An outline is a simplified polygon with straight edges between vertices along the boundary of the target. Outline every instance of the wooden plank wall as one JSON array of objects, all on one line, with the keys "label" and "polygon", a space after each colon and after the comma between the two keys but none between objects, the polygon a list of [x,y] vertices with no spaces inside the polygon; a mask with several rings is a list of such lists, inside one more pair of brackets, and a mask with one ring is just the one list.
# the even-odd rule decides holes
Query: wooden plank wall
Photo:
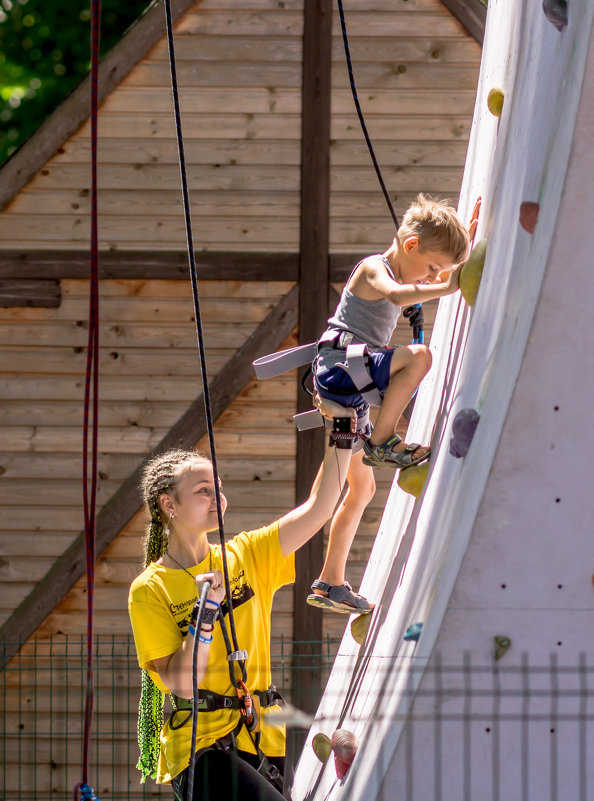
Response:
[{"label": "wooden plank wall", "polygon": [[[228,250],[299,250],[300,127],[302,0],[203,0],[186,13],[175,27],[179,85],[189,182],[198,247]],[[132,71],[101,107],[99,119],[100,248],[184,248],[185,241],[166,40],[162,40]],[[42,169],[0,216],[0,239],[5,247],[80,247],[88,243],[90,129],[87,123]]]},{"label": "wooden plank wall", "polygon": [[[299,251],[299,191],[302,0],[204,0],[177,24],[177,49],[197,249],[236,251]],[[80,459],[87,306],[87,283],[71,279],[61,281],[61,306],[41,309],[0,308],[0,437],[4,447],[0,463],[0,622],[4,621],[82,528]],[[399,215],[418,191],[458,196],[481,50],[437,0],[349,0],[346,11],[357,82],[370,133]],[[189,286],[183,281],[104,280],[101,287],[100,505],[104,503],[200,392]],[[185,248],[165,41],[161,41],[104,103],[100,117],[100,237],[103,250]],[[225,523],[229,534],[270,521],[291,507],[294,495],[296,381],[292,376],[260,384],[254,381],[219,420],[216,431],[222,475],[231,506]],[[394,234],[359,127],[347,81],[338,20],[334,18],[331,144],[331,252],[384,250]],[[89,182],[89,130],[87,124],[71,138],[0,215],[0,240],[4,249],[81,249],[88,240]],[[212,377],[291,285],[287,282],[208,282],[201,283],[210,369]],[[142,515],[136,516],[101,558],[97,567],[96,630],[103,637],[130,633],[126,607],[128,584],[141,568]],[[374,500],[366,512],[349,561],[348,578],[358,587],[385,501],[389,477],[384,474]],[[49,616],[36,636],[85,631],[86,592],[82,580]],[[279,592],[273,624],[273,637],[292,632],[291,590]],[[324,633],[338,638],[346,622],[340,615],[324,617]],[[404,322],[396,340],[410,341],[409,325]],[[81,717],[74,711],[68,724],[75,732]],[[16,706],[8,723],[18,726]],[[66,789],[57,776],[52,786]]]},{"label": "wooden plank wall", "polygon": [[[418,192],[425,192],[457,201],[473,112],[481,49],[439,0],[350,0],[344,4],[353,69],[361,106],[385,183],[399,219]],[[385,250],[394,235],[393,225],[373,167],[355,110],[348,78],[338,14],[334,14],[331,152],[331,252],[346,252],[359,245],[371,252]]]},{"label": "wooden plank wall", "polygon": [[[0,435],[3,445],[1,488],[2,506],[0,613],[2,623],[82,528],[80,465],[84,362],[86,345],[87,285],[83,280],[63,281],[63,301],[60,309],[4,309],[0,319],[2,405]],[[100,425],[99,506],[103,504],[201,392],[189,283],[177,281],[103,281],[101,287]],[[294,434],[291,418],[295,401],[294,380],[280,380],[252,386],[218,421],[221,467],[232,510],[227,522],[229,532],[269,521],[292,505]],[[200,288],[208,346],[207,357],[212,378],[290,286],[287,282],[202,282]],[[124,587],[138,571],[138,528],[134,529],[134,548],[122,538],[129,565],[121,567],[121,554],[98,567],[98,587]],[[110,612],[103,620],[99,603],[97,632],[129,631],[123,603],[121,622]],[[43,631],[82,632],[82,620],[76,615],[69,624],[48,622]],[[125,601],[125,594],[118,591],[109,608]],[[273,492],[264,490],[272,476]],[[257,452],[268,454],[262,459],[253,458]],[[275,498],[271,508],[263,498]]]}]

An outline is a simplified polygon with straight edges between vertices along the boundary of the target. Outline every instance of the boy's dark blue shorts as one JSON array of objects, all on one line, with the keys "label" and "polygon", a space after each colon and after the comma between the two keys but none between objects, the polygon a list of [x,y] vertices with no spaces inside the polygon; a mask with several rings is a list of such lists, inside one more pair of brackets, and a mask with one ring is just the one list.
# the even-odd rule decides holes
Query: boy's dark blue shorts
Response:
[{"label": "boy's dark blue shorts", "polygon": [[[365,403],[346,371],[340,367],[336,366],[322,372],[314,371],[314,386],[321,396],[338,403],[345,407],[351,407],[356,408]],[[391,358],[395,350],[394,346],[377,350],[367,355],[370,375],[379,390],[383,395],[389,383]]]}]

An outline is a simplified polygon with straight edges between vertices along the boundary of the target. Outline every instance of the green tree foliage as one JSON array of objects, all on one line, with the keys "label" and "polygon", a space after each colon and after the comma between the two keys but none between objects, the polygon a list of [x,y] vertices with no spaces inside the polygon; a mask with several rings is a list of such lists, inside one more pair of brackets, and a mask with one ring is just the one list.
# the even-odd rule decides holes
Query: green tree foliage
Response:
[{"label": "green tree foliage", "polygon": [[[0,164],[4,162],[28,136],[32,134],[61,101],[88,73],[90,66],[90,13],[89,0],[0,0]],[[102,0],[101,52],[105,53],[119,40],[124,32],[149,4],[149,0]]]}]

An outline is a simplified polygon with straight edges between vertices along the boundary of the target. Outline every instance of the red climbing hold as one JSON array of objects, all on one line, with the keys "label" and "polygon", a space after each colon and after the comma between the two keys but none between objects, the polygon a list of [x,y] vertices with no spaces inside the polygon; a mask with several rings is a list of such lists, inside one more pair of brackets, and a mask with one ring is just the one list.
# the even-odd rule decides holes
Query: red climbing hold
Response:
[{"label": "red climbing hold", "polygon": [[519,219],[521,225],[528,233],[533,234],[538,221],[539,209],[540,208],[538,203],[526,201],[521,204]]},{"label": "red climbing hold", "polygon": [[546,17],[557,30],[562,31],[568,25],[568,5],[567,0],[543,0],[543,10]]},{"label": "red climbing hold", "polygon": [[336,729],[332,736],[332,748],[334,755],[336,772],[339,779],[344,778],[356,754],[358,745],[358,741],[355,735],[351,732],[345,729]]}]

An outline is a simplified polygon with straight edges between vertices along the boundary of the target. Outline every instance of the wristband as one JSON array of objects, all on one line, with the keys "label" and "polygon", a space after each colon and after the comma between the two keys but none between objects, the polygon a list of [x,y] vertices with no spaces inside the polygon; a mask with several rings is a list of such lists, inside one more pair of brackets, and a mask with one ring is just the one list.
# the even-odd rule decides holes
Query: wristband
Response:
[{"label": "wristband", "polygon": [[201,635],[199,637],[199,641],[202,643],[208,644],[212,643],[213,639],[212,633],[210,637],[211,638],[206,638]]},{"label": "wristband", "polygon": [[213,600],[207,598],[206,601],[207,604],[211,604],[220,609],[220,604]]},{"label": "wristband", "polygon": [[[202,616],[202,622],[208,624],[214,624],[218,618],[220,610],[218,603],[215,608],[204,608]],[[199,605],[198,602],[194,607],[192,613],[192,622],[195,623],[197,618]],[[205,603],[209,603],[208,599]]]}]

